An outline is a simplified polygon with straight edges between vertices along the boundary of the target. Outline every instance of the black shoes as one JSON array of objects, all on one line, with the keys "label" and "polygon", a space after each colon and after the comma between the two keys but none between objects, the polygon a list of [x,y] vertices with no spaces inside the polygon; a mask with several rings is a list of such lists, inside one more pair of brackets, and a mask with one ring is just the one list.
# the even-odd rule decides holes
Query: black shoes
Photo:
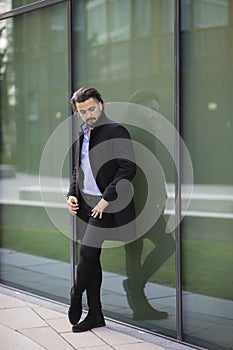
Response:
[{"label": "black shoes", "polygon": [[80,319],[82,314],[82,296],[76,294],[75,292],[75,288],[73,287],[72,286],[70,294],[71,298],[70,305],[68,312],[68,316],[69,320],[72,325],[76,325]]},{"label": "black shoes", "polygon": [[168,318],[168,313],[166,312],[162,312],[155,309],[150,305],[143,291],[143,289],[138,288],[138,287],[134,281],[130,279],[127,279],[123,281],[123,285],[127,295],[128,302],[130,306],[133,311],[133,320],[155,320],[164,319]]},{"label": "black shoes", "polygon": [[85,332],[98,327],[102,327],[106,325],[105,322],[104,317],[101,311],[95,312],[93,312],[89,311],[88,314],[84,320],[77,324],[72,327],[72,331],[75,332]]}]

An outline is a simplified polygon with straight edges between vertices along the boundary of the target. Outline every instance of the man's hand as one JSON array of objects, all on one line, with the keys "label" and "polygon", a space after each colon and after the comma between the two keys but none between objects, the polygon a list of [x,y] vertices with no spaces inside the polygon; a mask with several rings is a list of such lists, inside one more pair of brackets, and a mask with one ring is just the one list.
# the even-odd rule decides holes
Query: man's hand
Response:
[{"label": "man's hand", "polygon": [[72,215],[76,215],[79,208],[78,199],[74,196],[69,196],[67,200],[68,207],[69,211]]},{"label": "man's hand", "polygon": [[91,216],[95,218],[98,217],[99,217],[100,220],[102,217],[103,212],[105,209],[109,204],[108,200],[107,202],[103,197],[92,210],[92,212]]}]

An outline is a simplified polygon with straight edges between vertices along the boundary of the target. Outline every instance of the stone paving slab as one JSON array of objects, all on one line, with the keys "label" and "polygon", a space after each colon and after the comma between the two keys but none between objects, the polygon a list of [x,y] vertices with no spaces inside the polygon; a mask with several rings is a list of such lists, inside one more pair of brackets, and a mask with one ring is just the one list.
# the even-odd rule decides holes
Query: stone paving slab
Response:
[{"label": "stone paving slab", "polygon": [[13,349],[22,350],[45,350],[45,348],[34,342],[30,339],[9,328],[2,325],[0,325],[0,330],[1,346],[1,350],[9,350]]}]

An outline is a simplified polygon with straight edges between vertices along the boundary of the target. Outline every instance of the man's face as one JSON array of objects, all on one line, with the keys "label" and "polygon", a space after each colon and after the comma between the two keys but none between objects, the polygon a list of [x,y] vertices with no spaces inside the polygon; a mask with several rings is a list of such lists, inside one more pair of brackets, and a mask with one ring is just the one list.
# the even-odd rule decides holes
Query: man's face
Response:
[{"label": "man's face", "polygon": [[80,116],[85,123],[90,127],[94,126],[94,125],[99,118],[101,114],[102,110],[102,106],[103,107],[101,102],[97,102],[95,99],[91,98],[83,102],[77,102],[76,104],[76,108]]}]

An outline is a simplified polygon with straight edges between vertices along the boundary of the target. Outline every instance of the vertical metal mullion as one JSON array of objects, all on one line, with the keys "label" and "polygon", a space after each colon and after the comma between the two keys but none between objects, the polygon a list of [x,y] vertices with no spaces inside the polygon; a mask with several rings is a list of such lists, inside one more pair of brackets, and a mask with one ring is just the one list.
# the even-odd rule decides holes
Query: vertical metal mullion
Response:
[{"label": "vertical metal mullion", "polygon": [[[181,150],[180,139],[176,135],[175,142],[175,155],[177,167],[177,171],[175,174],[175,193],[176,203],[175,212],[176,228],[175,232],[176,240],[176,321],[177,339],[181,341],[182,339],[182,327],[183,323],[182,316],[182,258],[181,254],[182,252],[181,227],[180,223],[181,219],[181,175],[182,177],[181,168]],[[180,53],[181,13],[181,0],[175,0],[175,8],[174,31],[174,38],[175,42],[174,49],[175,80],[175,123],[175,127],[179,135],[181,135],[181,110],[180,106],[181,100],[181,89],[180,66]]]},{"label": "vertical metal mullion", "polygon": [[[68,96],[70,99],[73,89],[73,61],[72,38],[72,0],[68,0],[68,11],[67,15],[68,15],[67,23],[68,29]],[[70,230],[71,234],[70,245],[70,255],[71,277],[71,284],[73,285],[75,281],[76,254],[76,217],[72,216],[70,219]],[[74,123],[73,118],[70,118],[69,129],[69,133],[70,143],[72,146],[69,151],[69,167],[70,181],[72,181],[73,166],[74,160],[73,144],[74,138]],[[68,107],[69,115],[72,115],[72,111],[70,102]]]}]

